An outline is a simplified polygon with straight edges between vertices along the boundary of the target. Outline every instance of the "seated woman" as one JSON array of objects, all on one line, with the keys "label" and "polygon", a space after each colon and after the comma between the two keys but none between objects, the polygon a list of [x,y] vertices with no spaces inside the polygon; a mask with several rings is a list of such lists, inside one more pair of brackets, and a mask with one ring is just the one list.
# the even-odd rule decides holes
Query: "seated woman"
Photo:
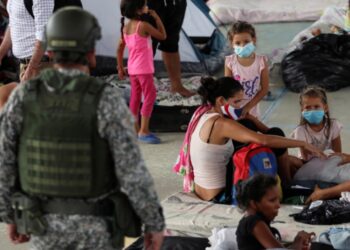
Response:
[{"label": "seated woman", "polygon": [[[198,91],[203,100],[203,105],[200,109],[202,113],[195,112],[188,129],[185,139],[187,138],[189,143],[186,147],[186,152],[190,158],[189,162],[193,168],[192,176],[194,179],[194,184],[193,188],[196,194],[202,199],[207,201],[211,200],[224,190],[226,183],[226,166],[232,156],[234,150],[234,146],[231,140],[243,143],[255,143],[267,146],[273,148],[287,148],[300,147],[309,152],[318,156],[323,156],[322,152],[313,146],[303,141],[289,139],[279,136],[262,134],[251,130],[245,127],[236,121],[224,116],[223,107],[228,104],[234,107],[240,104],[243,99],[243,93],[240,83],[230,77],[223,77],[217,80],[210,78],[202,79],[202,85]],[[290,180],[290,176],[288,166],[279,167],[279,174],[283,182]],[[278,158],[289,157],[286,152]],[[181,152],[180,154],[180,165],[181,163]],[[188,182],[191,180],[184,180]]]},{"label": "seated woman", "polygon": [[[314,190],[314,191],[309,197],[305,203],[309,203],[316,200],[323,200],[327,199],[338,198],[340,197],[342,192],[350,192],[350,181],[347,181],[342,183],[335,186],[323,189],[320,189],[317,185]],[[332,156],[336,155],[341,157],[342,159],[340,165],[350,163],[350,154],[340,153],[335,153],[330,156]]]}]

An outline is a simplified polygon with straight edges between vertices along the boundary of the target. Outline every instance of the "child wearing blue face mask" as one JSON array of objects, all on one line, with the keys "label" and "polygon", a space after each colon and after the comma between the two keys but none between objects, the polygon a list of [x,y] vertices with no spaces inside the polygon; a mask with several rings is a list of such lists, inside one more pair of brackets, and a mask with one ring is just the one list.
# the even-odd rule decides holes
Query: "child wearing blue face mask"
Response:
[{"label": "child wearing blue face mask", "polygon": [[[293,132],[291,136],[292,138],[305,141],[315,146],[321,150],[332,150],[335,152],[341,152],[341,140],[340,133],[343,126],[335,119],[331,119],[330,116],[326,93],[324,90],[318,87],[309,87],[303,91],[300,95],[301,117],[300,124]],[[301,149],[299,155],[299,156],[304,162],[309,160],[314,156],[309,154]]]},{"label": "child wearing blue face mask", "polygon": [[256,35],[254,27],[248,23],[243,21],[239,21],[234,23],[228,33],[229,40],[234,49],[234,54],[226,57],[225,66],[225,76],[233,77],[236,80],[240,82],[244,90],[244,97],[245,101],[243,104],[242,117],[249,113],[256,117],[260,117],[259,105],[258,105],[262,98],[268,93],[269,81],[269,75],[266,57],[255,53]]}]

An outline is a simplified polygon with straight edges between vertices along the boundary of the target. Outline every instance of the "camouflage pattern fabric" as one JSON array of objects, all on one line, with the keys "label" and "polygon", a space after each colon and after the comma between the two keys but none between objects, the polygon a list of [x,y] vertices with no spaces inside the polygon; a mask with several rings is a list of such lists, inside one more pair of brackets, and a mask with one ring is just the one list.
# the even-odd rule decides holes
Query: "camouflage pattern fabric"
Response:
[{"label": "camouflage pattern fabric", "polygon": [[[146,167],[137,143],[136,135],[133,129],[133,119],[126,105],[119,92],[113,86],[109,85],[103,90],[97,112],[98,128],[99,135],[108,141],[115,164],[115,173],[122,190],[128,197],[133,207],[145,225],[145,232],[163,231],[165,225],[162,210],[154,186],[152,178]],[[21,84],[15,89],[0,115],[0,221],[7,223],[13,223],[13,212],[10,206],[10,199],[15,190],[15,183],[18,175],[16,154],[23,121],[23,98],[28,91],[28,84]],[[110,242],[110,237],[107,227],[106,219],[90,216],[81,216],[77,215],[71,216],[50,214],[45,216],[49,225],[47,235],[40,237],[32,236],[33,249],[102,249],[106,250],[111,249]],[[59,70],[62,74],[75,75],[82,74],[79,70]]]},{"label": "camouflage pattern fabric", "polygon": [[40,237],[34,236],[31,237],[31,246],[30,250],[106,250],[118,249],[112,247],[111,239],[106,220],[98,217],[90,216],[78,216],[46,215],[45,218],[49,226],[45,235]]}]

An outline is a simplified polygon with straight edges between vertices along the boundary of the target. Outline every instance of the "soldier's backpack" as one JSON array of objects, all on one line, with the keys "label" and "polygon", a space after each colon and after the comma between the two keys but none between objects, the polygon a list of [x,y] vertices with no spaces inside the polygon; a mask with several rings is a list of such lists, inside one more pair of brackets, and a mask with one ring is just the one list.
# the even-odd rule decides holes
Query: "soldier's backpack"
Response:
[{"label": "soldier's backpack", "polygon": [[[53,12],[54,12],[59,9],[66,6],[77,6],[82,8],[83,6],[81,0],[54,0],[54,8]],[[32,6],[33,8],[33,0],[24,0],[24,4],[26,9],[30,15],[34,18],[35,18],[34,16]]]},{"label": "soldier's backpack", "polygon": [[235,167],[234,176],[234,185],[236,185],[239,180],[244,180],[248,178],[256,173],[260,173],[270,175],[277,176],[277,162],[276,157],[272,150],[265,146],[258,144],[252,143],[243,147],[236,152],[233,157],[233,163]]}]

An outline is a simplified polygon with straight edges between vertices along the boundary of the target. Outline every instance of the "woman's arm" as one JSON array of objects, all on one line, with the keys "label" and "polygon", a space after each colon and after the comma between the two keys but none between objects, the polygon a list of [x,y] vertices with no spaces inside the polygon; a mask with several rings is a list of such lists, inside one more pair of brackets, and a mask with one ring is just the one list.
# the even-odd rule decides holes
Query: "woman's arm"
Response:
[{"label": "woman's arm", "polygon": [[155,19],[156,25],[157,28],[154,28],[153,26],[146,22],[142,22],[141,29],[141,31],[140,32],[144,34],[142,35],[150,35],[150,36],[155,38],[158,40],[165,40],[167,35],[166,36],[166,31],[164,26],[160,18],[157,13],[153,10],[149,10],[149,14]]},{"label": "woman's arm", "polygon": [[261,82],[261,88],[253,98],[245,105],[243,109],[242,116],[246,115],[251,109],[257,105],[268,92],[269,86],[269,74],[267,62],[264,60],[265,67],[264,68],[261,73],[261,79],[260,84]]},{"label": "woman's arm", "polygon": [[284,248],[280,242],[275,238],[270,230],[266,224],[262,221],[258,221],[253,229],[252,233],[259,243],[264,246],[264,248],[268,249],[271,248]]},{"label": "woman's arm", "polygon": [[250,130],[246,128],[237,122],[226,118],[221,118],[217,121],[218,125],[218,130],[222,138],[225,139],[229,138],[240,142],[247,143],[256,143],[267,146],[273,148],[287,148],[300,147],[307,151],[316,155],[320,157],[324,157],[323,152],[317,148],[303,141],[285,138],[285,137],[270,135],[260,134]]}]

